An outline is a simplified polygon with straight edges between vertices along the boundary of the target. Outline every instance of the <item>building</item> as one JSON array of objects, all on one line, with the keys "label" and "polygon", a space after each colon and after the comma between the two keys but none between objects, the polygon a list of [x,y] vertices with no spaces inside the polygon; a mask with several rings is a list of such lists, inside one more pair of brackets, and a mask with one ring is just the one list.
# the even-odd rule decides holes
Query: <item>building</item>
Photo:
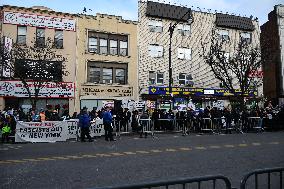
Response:
[{"label": "building", "polygon": [[[223,90],[222,84],[215,77],[209,66],[205,62],[201,55],[202,51],[202,42],[205,43],[211,37],[213,28],[217,30],[219,36],[229,41],[227,48],[224,53],[227,57],[231,55],[241,39],[258,46],[260,34],[258,21],[250,18],[243,17],[219,13],[213,13],[191,10],[190,8],[148,1],[140,1],[138,6],[138,39],[139,59],[138,63],[139,71],[139,94],[144,100],[163,101],[166,95],[173,95],[178,100],[181,98],[213,98],[217,99],[226,98],[226,90]],[[171,45],[172,89],[172,94],[169,94],[169,49],[170,35],[169,28],[175,24],[172,36]]]},{"label": "building", "polygon": [[276,5],[273,10],[268,15],[268,21],[261,26],[261,45],[263,57],[265,61],[263,66],[264,76],[263,83],[264,91],[264,95],[269,99],[273,100],[277,104],[284,104],[284,44],[284,5]]},{"label": "building", "polygon": [[[50,83],[44,86],[40,93],[38,102],[37,109],[44,108],[45,110],[47,103],[54,108],[69,108],[72,114],[75,104],[74,98],[75,96],[75,88],[74,84],[75,80],[76,46],[76,16],[71,14],[65,13],[57,12],[45,7],[34,7],[28,8],[5,5],[0,7],[0,28],[1,40],[3,36],[5,40],[5,45],[12,42],[21,45],[30,46],[36,44],[38,48],[40,45],[45,46],[46,40],[50,38],[54,43],[54,48],[58,54],[66,58],[67,60],[64,64],[69,74],[60,76],[61,84],[64,84],[66,88],[63,91],[61,87],[52,83]],[[0,86],[1,90],[0,95],[0,109],[3,109],[5,106],[17,108],[22,107],[27,109],[31,108],[30,102],[27,97],[28,97],[27,91],[22,86],[21,81],[17,80],[11,80],[11,75],[1,65],[0,82]],[[55,62],[59,64],[58,69],[50,71],[51,75],[53,72],[62,71],[62,62]],[[43,93],[47,93],[51,92],[49,96]]]},{"label": "building", "polygon": [[122,100],[136,100],[138,92],[137,59],[137,23],[133,21],[124,20],[119,16],[100,14],[96,14],[96,16],[86,15],[79,15],[77,29],[77,55],[78,61],[76,71],[76,84],[77,88],[76,93],[76,111],[81,110],[79,108],[88,107],[90,111],[94,107],[99,108],[106,106],[112,106],[116,103],[120,104]]}]

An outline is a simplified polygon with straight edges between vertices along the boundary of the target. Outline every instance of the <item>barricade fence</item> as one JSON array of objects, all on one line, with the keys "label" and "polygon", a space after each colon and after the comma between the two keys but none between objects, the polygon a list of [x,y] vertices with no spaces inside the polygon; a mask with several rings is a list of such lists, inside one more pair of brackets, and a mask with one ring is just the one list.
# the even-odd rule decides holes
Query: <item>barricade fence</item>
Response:
[{"label": "barricade fence", "polygon": [[[150,188],[148,189],[155,188],[165,188],[186,189],[184,188],[196,189],[237,189],[236,187],[232,187],[231,181],[226,177],[222,175],[218,175],[214,176],[208,176],[189,178],[183,178],[174,180],[158,181],[144,183],[128,185],[117,186],[105,187],[98,187],[92,189],[137,189]],[[277,168],[261,169],[253,171],[249,173],[244,176],[240,183],[240,189],[284,189],[283,176],[284,167],[280,167],[282,168]],[[251,177],[255,177],[252,180],[255,182],[247,182],[251,180]],[[260,177],[260,175],[264,176],[266,179]]]}]

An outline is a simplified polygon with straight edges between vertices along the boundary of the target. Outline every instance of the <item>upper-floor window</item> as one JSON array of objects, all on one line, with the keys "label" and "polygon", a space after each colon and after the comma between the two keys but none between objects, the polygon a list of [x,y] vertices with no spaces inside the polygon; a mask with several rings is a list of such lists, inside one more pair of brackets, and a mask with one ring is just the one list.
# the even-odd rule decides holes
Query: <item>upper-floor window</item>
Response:
[{"label": "upper-floor window", "polygon": [[162,21],[153,20],[149,20],[149,31],[152,32],[157,32],[161,33],[163,30],[163,25]]},{"label": "upper-floor window", "polygon": [[125,56],[128,54],[128,45],[127,41],[120,41],[120,55]]},{"label": "upper-floor window", "polygon": [[45,45],[45,29],[41,28],[37,28],[36,31],[36,46],[39,47],[44,47]]},{"label": "upper-floor window", "polygon": [[179,34],[183,35],[184,36],[190,36],[191,32],[191,26],[188,24],[180,24],[177,26]]},{"label": "upper-floor window", "polygon": [[63,47],[63,31],[61,30],[55,30],[54,42],[55,48],[60,49],[64,48]]},{"label": "upper-floor window", "polygon": [[229,52],[221,51],[220,54],[220,58],[225,60],[223,61],[227,63],[228,63],[230,58],[230,53]]},{"label": "upper-floor window", "polygon": [[193,86],[193,81],[192,81],[193,79],[191,74],[181,73],[180,72],[179,76],[178,80],[179,78],[179,84],[182,85],[192,86],[191,87]]},{"label": "upper-floor window", "polygon": [[164,74],[159,72],[151,71],[149,71],[149,83],[150,85],[159,84],[163,84],[164,80]]},{"label": "upper-floor window", "polygon": [[93,37],[89,37],[88,44],[88,51],[91,52],[98,53],[98,49],[97,38]]},{"label": "upper-floor window", "polygon": [[187,48],[178,48],[178,59],[192,60],[191,59],[191,49]]},{"label": "upper-floor window", "polygon": [[128,36],[126,35],[111,34],[94,32],[90,31],[89,33],[88,31],[88,52],[102,54],[118,55],[123,56],[127,56],[128,54]]},{"label": "upper-floor window", "polygon": [[18,26],[17,37],[17,44],[24,45],[26,44],[27,27],[25,26]]},{"label": "upper-floor window", "polygon": [[98,84],[112,84],[114,83],[119,84],[123,84],[121,85],[127,84],[127,64],[119,63],[114,63],[106,62],[108,63],[100,62],[89,62],[88,65],[88,82],[90,82]]},{"label": "upper-floor window", "polygon": [[240,34],[240,37],[241,41],[248,43],[251,43],[252,39],[251,41],[251,33],[245,32],[244,32]]},{"label": "upper-floor window", "polygon": [[222,40],[226,41],[230,40],[229,35],[229,31],[227,30],[218,30],[218,36],[220,40]]},{"label": "upper-floor window", "polygon": [[118,53],[118,45],[117,40],[112,40],[108,41],[110,42],[110,54],[115,55],[119,54]]},{"label": "upper-floor window", "polygon": [[108,40],[106,39],[100,39],[99,44],[99,50],[100,54],[107,54],[108,52]]},{"label": "upper-floor window", "polygon": [[163,46],[161,46],[154,44],[155,45],[151,45],[148,47],[149,55],[152,57],[162,57],[163,55]]}]

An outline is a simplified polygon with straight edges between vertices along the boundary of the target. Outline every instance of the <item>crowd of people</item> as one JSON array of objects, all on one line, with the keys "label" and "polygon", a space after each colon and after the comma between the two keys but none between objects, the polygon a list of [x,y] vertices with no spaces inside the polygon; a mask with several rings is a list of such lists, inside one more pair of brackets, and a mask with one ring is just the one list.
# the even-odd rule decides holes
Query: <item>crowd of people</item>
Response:
[{"label": "crowd of people", "polygon": [[35,122],[46,121],[61,121],[71,119],[79,119],[79,124],[78,125],[81,129],[81,141],[84,142],[86,136],[90,142],[92,140],[89,133],[90,122],[101,118],[103,121],[105,132],[105,141],[113,141],[113,130],[121,132],[139,132],[141,138],[144,133],[147,137],[147,132],[143,132],[147,124],[151,123],[151,129],[158,131],[171,131],[176,129],[176,127],[182,128],[184,134],[191,132],[201,132],[204,130],[209,129],[216,132],[222,132],[223,130],[227,133],[231,132],[234,129],[241,132],[251,130],[253,126],[263,130],[264,126],[274,124],[272,120],[276,117],[284,122],[284,107],[280,108],[276,108],[269,102],[266,108],[260,108],[246,109],[243,111],[237,108],[230,108],[218,109],[214,107],[207,106],[206,108],[196,110],[189,108],[185,111],[175,111],[162,109],[158,109],[142,111],[135,110],[131,112],[128,108],[120,108],[115,110],[111,107],[105,107],[99,110],[95,106],[90,112],[85,106],[78,115],[76,111],[72,116],[70,116],[68,110],[64,110],[60,116],[57,110],[46,110],[42,109],[37,113],[31,109],[26,115],[22,109],[14,110],[11,108],[7,108],[0,112],[0,128],[2,132],[2,142],[8,142],[10,136],[15,134],[16,126],[16,121],[31,121]]}]

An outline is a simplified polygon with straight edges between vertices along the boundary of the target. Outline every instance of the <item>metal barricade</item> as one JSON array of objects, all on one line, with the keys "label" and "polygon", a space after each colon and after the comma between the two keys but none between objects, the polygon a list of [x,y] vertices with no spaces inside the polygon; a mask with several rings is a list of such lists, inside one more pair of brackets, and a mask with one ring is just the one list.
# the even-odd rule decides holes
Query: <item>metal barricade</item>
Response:
[{"label": "metal barricade", "polygon": [[211,118],[203,118],[202,121],[201,127],[201,131],[209,131],[213,133],[214,131],[213,123],[212,122]]},{"label": "metal barricade", "polygon": [[262,121],[260,117],[248,117],[247,120],[248,118],[248,123],[249,129],[255,130],[258,131],[262,131],[263,128],[262,128],[260,124],[261,124],[260,122]]},{"label": "metal barricade", "polygon": [[[111,187],[95,188],[92,189],[137,189],[148,188],[150,189],[155,187],[155,188],[159,187],[159,188],[163,187],[164,188],[180,188],[184,189],[189,187],[187,186],[195,185],[195,183],[198,187],[198,189],[211,189],[209,188],[216,189],[221,189],[223,188],[228,189],[232,189],[231,184],[231,183],[228,178],[221,175],[216,175],[218,176],[208,176],[192,178],[188,178],[175,180],[160,181],[154,182],[145,183],[129,185]],[[218,182],[222,181],[222,183]],[[219,185],[221,184],[222,186]]]},{"label": "metal barricade", "polygon": [[174,124],[174,130],[177,132],[182,132],[182,133],[184,136],[187,132],[188,128],[187,124],[187,120],[185,119],[175,119]]},{"label": "metal barricade", "polygon": [[[280,168],[264,169],[256,170],[245,175],[241,181],[240,188],[241,189],[250,189],[252,188],[259,189],[261,185],[261,189],[262,188],[267,185],[267,188],[270,189],[278,189],[276,188],[282,189],[284,188],[283,183],[283,177],[284,167]],[[261,178],[260,180],[260,175],[264,175],[267,174],[267,184],[265,183],[259,183],[261,180],[262,182],[266,179]],[[254,176],[254,184],[251,184],[255,186],[248,186],[248,181],[250,180],[251,176]],[[279,186],[275,181],[270,181],[274,178],[271,177],[278,177],[279,179],[278,184],[279,182]],[[274,175],[272,174],[277,174],[278,172],[279,176],[278,175]],[[275,184],[272,186],[270,185]]]},{"label": "metal barricade", "polygon": [[147,133],[145,134],[150,133],[153,137],[154,135],[154,128],[152,122],[152,120],[150,119],[139,119],[138,121],[140,126],[141,124],[142,128],[142,133]]}]

